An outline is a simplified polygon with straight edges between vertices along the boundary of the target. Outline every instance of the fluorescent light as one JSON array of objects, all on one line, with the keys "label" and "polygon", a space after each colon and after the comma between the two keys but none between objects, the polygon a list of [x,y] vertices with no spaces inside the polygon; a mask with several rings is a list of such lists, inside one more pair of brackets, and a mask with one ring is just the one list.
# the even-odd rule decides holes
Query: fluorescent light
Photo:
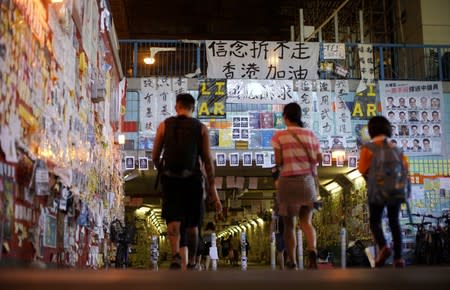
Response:
[{"label": "fluorescent light", "polygon": [[353,181],[357,178],[362,176],[362,174],[358,171],[360,170],[355,169],[357,170],[354,170],[347,174],[347,178],[351,181]]},{"label": "fluorescent light", "polygon": [[121,145],[125,144],[125,135],[123,134],[119,134],[118,137],[118,143]]},{"label": "fluorescent light", "polygon": [[335,191],[333,190],[339,189],[339,190],[343,188],[336,182],[334,181],[324,186],[327,191],[330,192]]},{"label": "fluorescent light", "polygon": [[144,214],[148,212],[149,210],[150,212],[150,208],[145,206],[144,206],[142,207],[141,207],[138,209],[137,210],[138,213]]}]

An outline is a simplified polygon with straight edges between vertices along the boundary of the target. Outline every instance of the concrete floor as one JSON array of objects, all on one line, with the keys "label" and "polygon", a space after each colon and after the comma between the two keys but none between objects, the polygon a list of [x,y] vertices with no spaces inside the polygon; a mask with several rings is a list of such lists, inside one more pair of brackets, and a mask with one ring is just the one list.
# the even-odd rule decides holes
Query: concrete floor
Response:
[{"label": "concrete floor", "polygon": [[0,288],[13,290],[30,289],[41,290],[103,289],[114,290],[118,289],[135,290],[144,290],[162,289],[166,290],[177,289],[197,290],[201,289],[220,290],[249,289],[278,289],[283,290],[294,289],[298,290],[303,289],[310,290],[314,289],[327,290],[333,289],[352,290],[370,290],[409,289],[407,290],[425,289],[429,290],[450,289],[450,267],[411,267],[400,270],[387,267],[381,269],[339,269],[290,271],[270,270],[266,268],[254,269],[250,268],[246,271],[242,271],[238,268],[231,268],[215,271],[191,271],[187,272],[173,271],[164,268],[157,271],[147,270],[68,270],[48,269],[44,270],[30,269],[0,269]]}]

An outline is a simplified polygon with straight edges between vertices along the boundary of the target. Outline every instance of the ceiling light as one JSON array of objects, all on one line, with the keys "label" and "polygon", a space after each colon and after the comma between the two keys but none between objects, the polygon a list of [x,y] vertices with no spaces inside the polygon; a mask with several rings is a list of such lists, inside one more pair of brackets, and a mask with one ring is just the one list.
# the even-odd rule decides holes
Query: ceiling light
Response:
[{"label": "ceiling light", "polygon": [[155,61],[154,57],[145,57],[144,59],[144,63],[147,64],[154,64],[155,62]]}]

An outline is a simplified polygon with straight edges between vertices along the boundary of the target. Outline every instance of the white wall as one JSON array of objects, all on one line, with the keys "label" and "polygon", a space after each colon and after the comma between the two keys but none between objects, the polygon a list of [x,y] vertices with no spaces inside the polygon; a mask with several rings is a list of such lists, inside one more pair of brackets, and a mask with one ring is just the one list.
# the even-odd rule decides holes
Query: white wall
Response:
[{"label": "white wall", "polygon": [[423,31],[423,44],[450,44],[450,0],[421,0],[422,19]]}]

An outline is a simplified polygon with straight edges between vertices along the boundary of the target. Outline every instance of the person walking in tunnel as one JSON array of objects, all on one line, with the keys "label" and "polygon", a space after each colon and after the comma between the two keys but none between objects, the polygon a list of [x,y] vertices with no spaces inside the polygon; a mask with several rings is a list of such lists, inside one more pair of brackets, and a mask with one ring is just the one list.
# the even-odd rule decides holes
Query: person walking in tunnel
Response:
[{"label": "person walking in tunnel", "polygon": [[363,146],[360,153],[360,160],[358,168],[366,180],[368,189],[369,221],[372,233],[379,250],[375,260],[375,267],[382,267],[388,258],[392,255],[392,251],[385,238],[382,227],[382,218],[385,207],[387,209],[387,214],[389,222],[389,226],[392,233],[394,256],[393,266],[397,268],[401,268],[405,267],[405,262],[402,258],[402,238],[399,217],[401,203],[404,202],[408,194],[408,163],[401,150],[390,142],[389,139],[392,135],[390,122],[384,116],[375,116],[368,121],[368,131],[372,141]]},{"label": "person walking in tunnel", "polygon": [[214,202],[216,211],[220,212],[223,208],[214,183],[215,175],[213,161],[211,155],[208,128],[193,116],[195,105],[195,100],[193,96],[187,93],[177,94],[175,108],[177,115],[174,117],[170,117],[160,124],[157,130],[152,153],[152,159],[160,174],[163,195],[162,206],[162,217],[167,221],[167,232],[172,254],[171,269],[181,269],[180,242],[180,226],[182,222],[186,229],[186,243],[188,247],[189,259],[196,256],[198,245],[198,229],[201,223],[203,199],[203,180],[200,161],[203,163],[209,185],[208,190],[210,200]]},{"label": "person walking in tunnel", "polygon": [[283,233],[288,260],[286,264],[286,268],[293,269],[297,268],[295,251],[296,251],[295,217],[299,216],[300,220],[300,227],[305,235],[308,249],[308,259],[307,268],[316,269],[317,265],[316,232],[312,224],[313,207],[318,195],[316,188],[316,182],[314,177],[317,173],[316,164],[322,160],[319,140],[312,131],[304,127],[301,118],[301,107],[296,103],[288,103],[283,110],[283,118],[287,128],[276,133],[272,139],[272,145],[274,149],[275,155],[276,166],[280,168],[277,193],[278,213],[283,218],[284,229]]}]

